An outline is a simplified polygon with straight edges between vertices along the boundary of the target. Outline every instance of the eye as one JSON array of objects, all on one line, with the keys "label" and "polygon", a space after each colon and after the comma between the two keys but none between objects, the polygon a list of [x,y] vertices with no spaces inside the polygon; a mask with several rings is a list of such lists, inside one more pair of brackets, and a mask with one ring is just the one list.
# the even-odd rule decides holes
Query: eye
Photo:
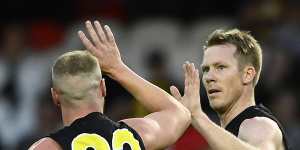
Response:
[{"label": "eye", "polygon": [[202,67],[202,72],[205,73],[209,71],[209,67]]},{"label": "eye", "polygon": [[227,66],[221,65],[220,65],[216,68],[219,70],[224,70],[226,67]]}]

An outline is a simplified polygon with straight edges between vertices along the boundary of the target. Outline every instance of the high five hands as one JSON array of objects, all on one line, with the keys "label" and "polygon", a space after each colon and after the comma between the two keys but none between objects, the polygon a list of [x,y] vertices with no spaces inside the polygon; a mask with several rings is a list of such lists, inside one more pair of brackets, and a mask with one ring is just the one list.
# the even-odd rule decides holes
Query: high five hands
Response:
[{"label": "high five hands", "polygon": [[78,31],[78,33],[79,37],[84,45],[88,51],[94,55],[98,60],[102,71],[107,73],[109,75],[114,71],[121,67],[125,66],[124,65],[123,61],[121,60],[121,56],[117,45],[115,41],[114,36],[109,26],[105,25],[103,29],[99,21],[94,21],[93,25],[90,21],[86,21],[85,25],[87,30],[90,37],[90,40],[82,31]]},{"label": "high five hands", "polygon": [[173,86],[170,87],[171,94],[180,102],[187,108],[189,109],[192,115],[192,116],[201,113],[203,113],[201,106],[200,97],[200,85],[199,70],[197,69],[196,68],[194,64],[187,61],[183,65],[183,67],[185,79],[184,83],[185,83],[184,91],[184,95],[182,96],[179,91],[177,87]]},{"label": "high five hands", "polygon": [[[117,45],[115,41],[114,36],[111,30],[108,25],[105,25],[103,29],[99,21],[94,21],[93,24],[89,21],[86,21],[85,25],[89,35],[90,39],[81,31],[78,32],[79,37],[84,45],[88,51],[94,55],[98,60],[102,71],[107,73],[109,75],[114,71],[125,66],[123,62]],[[200,93],[200,86],[199,71],[194,64],[186,61],[183,65],[183,68],[185,76],[185,82],[184,95],[182,96],[179,91],[175,86],[171,86],[170,89],[172,95],[187,108],[189,109],[192,115],[196,114],[203,113],[201,108],[200,97],[199,91]]]}]

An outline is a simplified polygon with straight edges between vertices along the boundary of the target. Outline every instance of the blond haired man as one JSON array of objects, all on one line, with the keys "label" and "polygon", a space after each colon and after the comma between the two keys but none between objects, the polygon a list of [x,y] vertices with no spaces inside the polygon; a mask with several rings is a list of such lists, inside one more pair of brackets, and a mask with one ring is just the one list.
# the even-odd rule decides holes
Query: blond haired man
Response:
[{"label": "blond haired man", "polygon": [[[217,113],[220,119],[221,127],[212,122],[202,110],[198,93],[198,99],[183,99],[176,87],[172,87],[171,93],[186,106],[191,111],[192,117],[192,124],[204,137],[213,150],[289,150],[285,132],[277,120],[267,108],[262,105],[255,105],[254,90],[259,78],[262,66],[262,53],[260,45],[257,42],[248,32],[244,32],[236,29],[226,31],[222,30],[217,30],[210,35],[205,48],[202,65],[202,71],[203,75],[202,79],[209,101],[210,105]],[[192,70],[197,72],[194,66]]]},{"label": "blond haired man", "polygon": [[[53,67],[52,74],[53,87],[52,90],[52,95],[54,103],[61,108],[64,128],[38,141],[30,147],[31,150],[68,150],[88,150],[92,149],[97,150],[152,150],[164,148],[174,143],[183,133],[190,123],[190,112],[170,95],[156,86],[143,79],[127,67],[123,62],[111,31],[108,26],[103,29],[98,21],[94,21],[95,30],[91,22],[87,20],[86,27],[91,38],[91,42],[80,30],[79,36],[88,51],[74,51],[64,54],[57,59]],[[106,117],[103,113],[104,99],[106,92],[105,83],[101,76],[101,70],[106,73],[110,77],[118,82],[124,87],[140,102],[153,113],[143,118],[132,118],[123,120],[119,122],[115,122]],[[190,81],[197,79],[197,77],[187,72],[192,67],[184,65],[187,77],[189,90],[194,90],[195,83]],[[197,98],[196,96],[187,93],[183,98]]]}]

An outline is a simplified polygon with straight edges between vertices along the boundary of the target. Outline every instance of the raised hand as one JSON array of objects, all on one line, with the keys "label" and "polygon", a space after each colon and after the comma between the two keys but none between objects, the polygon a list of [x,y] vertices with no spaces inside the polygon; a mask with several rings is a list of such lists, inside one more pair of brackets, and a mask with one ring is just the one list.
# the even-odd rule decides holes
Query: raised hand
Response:
[{"label": "raised hand", "polygon": [[108,75],[120,67],[125,65],[121,59],[120,53],[114,38],[113,34],[108,25],[104,25],[104,31],[103,29],[99,22],[100,21],[94,21],[94,27],[90,21],[86,21],[86,28],[90,37],[90,40],[82,31],[78,31],[78,33],[79,37],[86,48],[89,52],[95,56],[98,60],[102,71],[103,71],[109,74]]},{"label": "raised hand", "polygon": [[194,64],[189,62],[186,62],[183,66],[185,77],[185,83],[184,94],[182,97],[179,91],[175,86],[171,86],[170,89],[172,95],[187,108],[189,109],[192,115],[196,113],[202,113],[201,105],[200,100],[200,87],[199,70],[195,68]]}]

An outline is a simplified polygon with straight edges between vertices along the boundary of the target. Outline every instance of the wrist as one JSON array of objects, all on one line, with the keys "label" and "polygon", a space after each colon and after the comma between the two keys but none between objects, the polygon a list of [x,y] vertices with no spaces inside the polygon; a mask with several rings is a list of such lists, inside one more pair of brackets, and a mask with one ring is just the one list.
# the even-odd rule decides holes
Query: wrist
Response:
[{"label": "wrist", "polygon": [[203,119],[205,119],[209,117],[201,110],[196,110],[198,111],[193,111],[191,115],[192,115],[192,119],[198,118]]},{"label": "wrist", "polygon": [[199,129],[203,129],[203,128],[207,123],[209,121],[209,117],[203,112],[199,112],[197,113],[193,113],[191,119],[192,117],[191,121],[192,120],[191,124],[196,128]]},{"label": "wrist", "polygon": [[115,80],[117,80],[121,77],[123,76],[121,75],[130,69],[122,62],[118,64],[113,67],[112,67],[106,72],[109,77]]}]

